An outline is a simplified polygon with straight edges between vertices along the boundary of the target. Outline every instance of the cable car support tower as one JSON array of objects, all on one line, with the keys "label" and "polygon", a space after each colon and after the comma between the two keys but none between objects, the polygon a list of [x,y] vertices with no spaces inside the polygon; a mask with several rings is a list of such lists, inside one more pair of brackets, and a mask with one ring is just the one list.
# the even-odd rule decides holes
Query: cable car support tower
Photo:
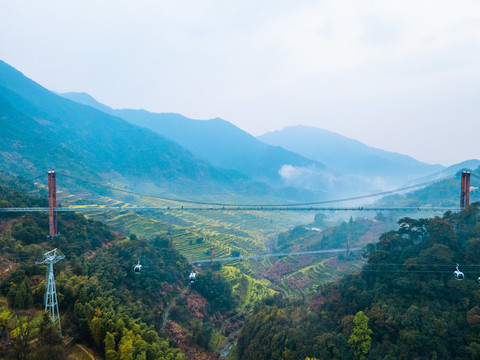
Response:
[{"label": "cable car support tower", "polygon": [[56,289],[54,278],[53,264],[65,258],[65,256],[56,254],[58,253],[56,248],[44,254],[45,258],[41,261],[37,262],[37,264],[47,264],[47,274],[46,293],[44,298],[45,308],[45,312],[48,311],[51,322],[54,323],[58,321],[59,330],[61,334],[61,325],[60,321],[58,305]]}]

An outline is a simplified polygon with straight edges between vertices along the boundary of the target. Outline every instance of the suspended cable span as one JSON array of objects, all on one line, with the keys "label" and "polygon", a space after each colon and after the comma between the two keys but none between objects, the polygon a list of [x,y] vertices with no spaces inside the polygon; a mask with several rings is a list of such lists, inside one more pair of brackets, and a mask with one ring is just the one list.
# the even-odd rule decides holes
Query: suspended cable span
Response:
[{"label": "suspended cable span", "polygon": [[80,181],[95,186],[119,192],[166,201],[171,201],[179,203],[184,203],[200,205],[243,207],[285,207],[304,206],[326,204],[331,203],[351,201],[387,195],[395,193],[414,189],[420,187],[426,186],[446,179],[455,177],[455,175],[451,175],[417,184],[407,186],[392,190],[375,193],[366,195],[330,200],[311,202],[279,204],[244,204],[222,203],[204,202],[185,199],[179,199],[145,194],[129,190],[121,189],[108,185],[92,182],[74,177],[70,175],[64,175],[74,180]]},{"label": "suspended cable span", "polygon": [[[177,211],[361,211],[386,212],[390,211],[423,212],[439,211],[443,212],[448,211],[459,211],[461,208],[447,207],[311,207],[290,207],[268,206],[227,206],[205,207],[186,207],[182,206],[170,207],[137,207],[85,206],[60,207],[54,209],[57,212],[93,212],[116,211],[160,211],[164,212]],[[0,208],[0,213],[16,213],[39,212],[48,212],[50,208],[44,207],[35,207],[31,208]]]},{"label": "suspended cable span", "polygon": [[[410,267],[418,267],[422,266],[427,267],[444,267],[455,268],[457,264],[458,263],[452,264],[446,264],[448,265],[442,264],[401,264],[383,263],[375,264],[377,263],[371,264],[369,263],[366,265],[375,267],[388,266]],[[467,267],[480,267],[480,264],[460,264],[459,266],[462,268]]]},{"label": "suspended cable span", "polygon": [[[393,267],[416,267],[439,268],[448,268],[455,269],[457,263],[447,264],[418,263],[412,264],[384,263],[380,263],[376,264],[367,263],[364,265],[375,267],[375,269],[364,269],[370,271],[411,271],[407,269],[390,269],[392,268],[380,269],[384,266]],[[30,255],[14,255],[12,254],[5,257],[2,259],[7,261],[16,262],[19,260],[30,260],[32,256]],[[460,264],[461,269],[468,268],[480,268],[480,264]],[[295,255],[299,254],[300,255],[304,253],[298,252],[293,253],[287,253],[273,254],[271,255],[286,256]],[[306,252],[309,253],[325,252],[325,250],[314,250]],[[102,260],[102,263],[118,263],[118,260],[112,261],[108,261]],[[361,248],[351,248],[350,251],[356,250]],[[253,255],[256,256],[263,256],[267,254],[265,254]],[[339,250],[347,250],[345,249],[335,249],[332,251]]]},{"label": "suspended cable span", "polygon": [[124,189],[120,189],[112,186],[94,182],[89,181],[77,178],[70,175],[65,175],[66,177],[95,186],[115,191],[145,197],[151,198],[159,200],[176,202],[183,203],[187,203],[201,205],[209,205],[220,206],[227,205],[224,203],[213,203],[197,201],[164,197],[146,194],[129,190]]},{"label": "suspended cable span", "polygon": [[[379,269],[362,269],[361,271],[368,272],[372,272],[393,273],[442,273],[444,274],[448,273],[453,274],[453,271],[445,270],[401,270],[383,269],[385,270]],[[462,272],[467,274],[472,273],[480,273],[477,271],[462,271]]]},{"label": "suspended cable span", "polygon": [[[311,251],[293,252],[287,253],[278,253],[264,254],[244,256],[231,257],[215,258],[214,257],[213,262],[227,261],[240,260],[251,259],[255,259],[269,257],[295,256],[313,254],[332,253],[352,251],[357,251],[363,249],[359,247],[355,247],[349,249],[345,248],[341,249],[317,250]],[[209,259],[199,259],[201,260],[196,260],[190,261],[193,263],[207,263],[213,260]]]}]

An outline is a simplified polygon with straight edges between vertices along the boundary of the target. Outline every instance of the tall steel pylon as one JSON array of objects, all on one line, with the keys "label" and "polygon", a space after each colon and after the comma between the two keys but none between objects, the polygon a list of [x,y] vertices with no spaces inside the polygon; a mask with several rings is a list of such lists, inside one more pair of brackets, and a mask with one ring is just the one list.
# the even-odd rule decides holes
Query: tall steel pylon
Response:
[{"label": "tall steel pylon", "polygon": [[54,279],[53,264],[65,258],[65,255],[57,255],[57,248],[48,252],[44,254],[45,258],[41,261],[37,262],[37,264],[47,264],[46,293],[44,299],[45,309],[46,313],[48,310],[50,320],[54,323],[58,321],[59,330],[61,334],[61,327],[55,283]]},{"label": "tall steel pylon", "polygon": [[49,236],[57,236],[57,216],[56,209],[57,205],[56,196],[56,176],[54,171],[48,171],[48,180],[49,202]]},{"label": "tall steel pylon", "polygon": [[461,175],[462,175],[461,180],[461,194],[460,207],[463,211],[463,209],[467,209],[469,207],[470,195],[470,177],[471,173],[468,171],[463,171]]}]

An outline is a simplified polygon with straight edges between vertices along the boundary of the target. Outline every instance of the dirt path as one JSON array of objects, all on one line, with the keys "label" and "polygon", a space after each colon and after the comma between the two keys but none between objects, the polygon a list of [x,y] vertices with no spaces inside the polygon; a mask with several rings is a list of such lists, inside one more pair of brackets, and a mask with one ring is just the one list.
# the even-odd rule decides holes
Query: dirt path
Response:
[{"label": "dirt path", "polygon": [[170,310],[175,303],[177,299],[181,296],[188,290],[189,286],[188,284],[187,286],[185,286],[183,290],[170,302],[165,311],[162,325],[160,329],[161,332],[164,328],[168,319],[168,314]]},{"label": "dirt path", "polygon": [[95,360],[95,357],[90,353],[89,353],[87,349],[80,344],[75,344],[79,347],[93,360]]}]

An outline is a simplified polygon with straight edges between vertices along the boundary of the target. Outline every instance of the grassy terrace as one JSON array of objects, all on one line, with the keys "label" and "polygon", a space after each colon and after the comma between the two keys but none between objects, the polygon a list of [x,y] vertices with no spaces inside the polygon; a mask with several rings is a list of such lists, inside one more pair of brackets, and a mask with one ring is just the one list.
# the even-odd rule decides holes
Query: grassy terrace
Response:
[{"label": "grassy terrace", "polygon": [[[246,255],[256,254],[266,252],[268,242],[273,240],[278,232],[284,231],[293,225],[312,221],[313,214],[308,213],[251,211],[247,212],[223,211],[170,211],[106,212],[91,213],[87,214],[94,219],[102,221],[119,230],[132,233],[146,237],[150,237],[156,234],[168,236],[174,243],[179,252],[189,259],[209,258],[210,247],[214,246],[214,257],[220,257],[231,256],[233,251]],[[106,197],[97,197],[93,200],[87,200],[74,195],[62,194],[60,199],[63,204],[71,206],[88,204],[94,206],[130,206],[131,204],[117,199]],[[173,204],[171,203],[144,198],[137,204],[141,206],[168,206]]]},{"label": "grassy terrace", "polygon": [[266,297],[274,295],[277,292],[271,289],[272,284],[267,279],[256,279],[242,272],[242,270],[234,266],[224,266],[222,269],[222,273],[228,281],[235,282],[233,289],[233,293],[239,300],[239,310],[242,310],[246,308],[250,305]]},{"label": "grassy terrace", "polygon": [[[102,221],[116,229],[143,237],[151,237],[157,234],[171,239],[179,252],[189,260],[206,259],[210,258],[210,247],[213,246],[214,258],[236,255],[250,255],[268,252],[276,242],[277,233],[287,230],[298,224],[311,223],[314,214],[306,212],[275,212],[253,211],[244,212],[226,211],[141,211],[136,212],[106,211],[102,212],[88,213],[90,217]],[[258,300],[274,294],[278,291],[287,294],[314,288],[362,265],[359,261],[339,262],[336,256],[317,255],[307,259],[294,257],[276,258],[264,258],[260,260],[232,261],[222,264],[222,273],[233,285],[234,294],[239,298],[239,310],[247,309]],[[70,195],[62,195],[62,202],[69,205],[100,204],[107,206],[128,206],[135,199],[129,199],[129,203],[116,199],[105,197],[96,198],[95,202]],[[172,204],[145,199],[135,203],[140,206],[167,206]],[[296,244],[301,247],[307,244]]]}]

